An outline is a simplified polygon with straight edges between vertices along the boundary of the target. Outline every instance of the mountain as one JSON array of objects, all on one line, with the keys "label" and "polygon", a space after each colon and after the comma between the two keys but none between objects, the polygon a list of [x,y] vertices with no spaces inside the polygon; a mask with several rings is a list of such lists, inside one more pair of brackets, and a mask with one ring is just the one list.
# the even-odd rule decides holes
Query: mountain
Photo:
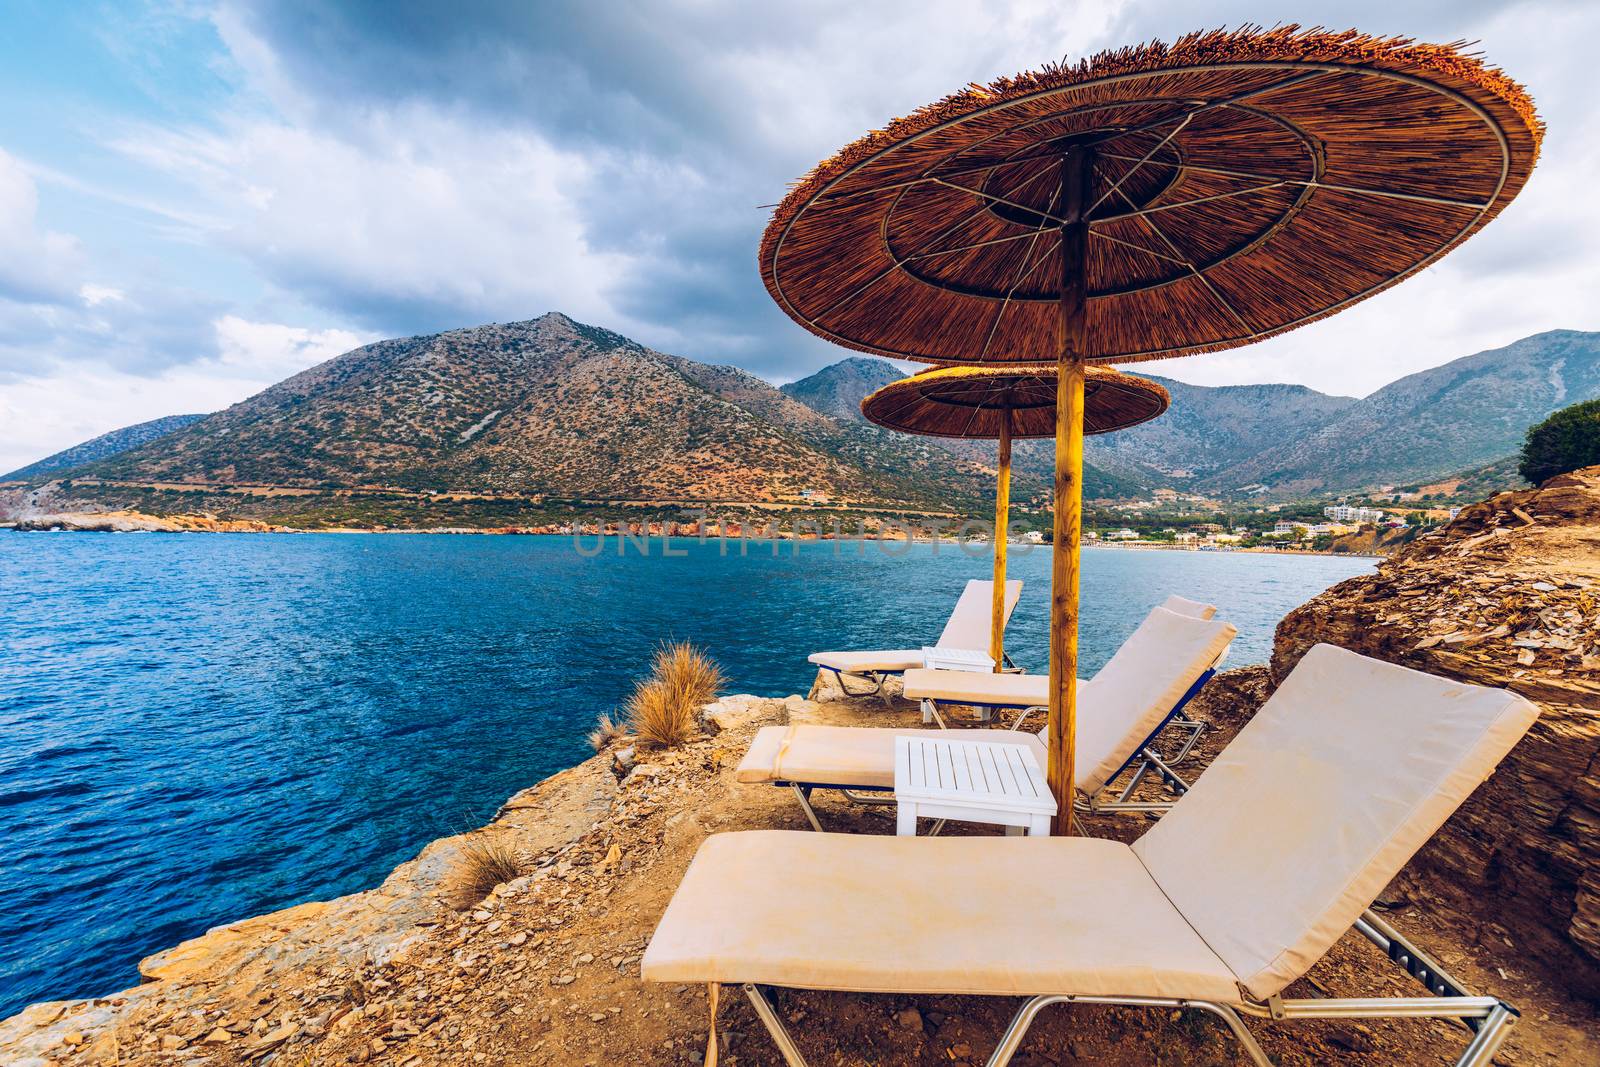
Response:
[{"label": "mountain", "polygon": [[[1271,497],[1326,495],[1441,480],[1496,484],[1505,479],[1505,457],[1518,451],[1527,428],[1560,407],[1600,395],[1600,334],[1553,330],[1407,376],[1364,398],[1332,396],[1295,384],[1206,387],[1155,377],[1173,395],[1171,409],[1158,420],[1086,442],[1086,461],[1104,479],[1126,486],[1161,486],[1227,496],[1262,486]],[[896,370],[884,360],[853,358],[786,388],[811,403],[837,410],[857,405],[872,383]],[[1047,476],[1051,462],[1048,441],[1018,443],[1016,467]]]},{"label": "mountain", "polygon": [[819,412],[841,421],[867,424],[861,412],[861,402],[870,393],[906,375],[885,359],[866,357],[852,357],[830,365],[807,377],[779,387],[784,394]]},{"label": "mountain", "polygon": [[[903,373],[885,360],[851,357],[780,389],[742,371],[656,352],[614,333],[552,313],[538,319],[379,342],[336,357],[211,417],[180,416],[115,431],[10,475],[34,481],[66,472],[139,485],[166,482],[517,495],[584,501],[803,503],[825,493],[833,502],[886,509],[986,512],[993,497],[994,444],[900,435],[867,424],[858,416],[861,397]],[[1219,495],[1326,496],[1396,485],[1450,494],[1443,484],[1499,484],[1528,427],[1558,407],[1600,395],[1600,334],[1554,330],[1403,378],[1362,399],[1330,396],[1296,385],[1203,387],[1162,379],[1174,402],[1162,419],[1088,441],[1084,493],[1089,499],[1141,497],[1162,486]],[[1051,441],[1026,441],[1015,447],[1013,486],[1018,501],[1047,492],[1053,467]]]},{"label": "mountain", "polygon": [[1364,488],[1420,481],[1490,463],[1520,449],[1527,428],[1563,406],[1600,396],[1600,334],[1561,330],[1531,336],[1499,349],[1480,352],[1398,380],[1336,413],[1319,425],[1305,425],[1281,438],[1278,445],[1227,469],[1222,480],[1237,485],[1260,482],[1285,490],[1310,491]]},{"label": "mountain", "polygon": [[117,455],[186,427],[206,417],[203,413],[162,417],[109,432],[54,454],[0,477],[0,481],[29,479]]},{"label": "mountain", "polygon": [[827,417],[743,371],[653,351],[620,335],[552,312],[538,319],[383,341],[345,353],[181,430],[153,447],[135,448],[74,473],[130,483],[172,482],[524,494],[560,500],[694,502],[799,502],[823,492],[836,503],[983,513],[992,498],[993,461],[955,459],[926,441]]},{"label": "mountain", "polygon": [[1272,451],[1299,428],[1320,425],[1359,401],[1351,397],[1331,396],[1300,385],[1280,384],[1207,387],[1151,376],[1169,391],[1172,405],[1162,417],[1124,431],[1097,437],[1086,443],[1086,455],[1105,465],[1133,463],[1165,475],[1172,485],[1195,485],[1210,489],[1231,489],[1237,484],[1228,472],[1257,457]]}]

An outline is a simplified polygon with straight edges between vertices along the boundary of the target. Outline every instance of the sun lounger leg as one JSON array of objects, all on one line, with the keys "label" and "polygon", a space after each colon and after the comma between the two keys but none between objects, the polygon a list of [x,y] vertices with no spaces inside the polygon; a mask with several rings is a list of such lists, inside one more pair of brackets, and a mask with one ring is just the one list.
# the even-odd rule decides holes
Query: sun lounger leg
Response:
[{"label": "sun lounger leg", "polygon": [[1247,1027],[1238,1012],[1229,1006],[1204,1002],[1191,1002],[1186,1006],[1208,1011],[1220,1018],[1229,1028],[1235,1038],[1244,1049],[1251,1062],[1258,1067],[1273,1067],[1273,1064]]},{"label": "sun lounger leg", "polygon": [[892,791],[875,793],[846,788],[840,790],[841,794],[854,803],[869,806],[891,806],[898,803]]},{"label": "sun lounger leg", "polygon": [[[813,693],[817,690],[824,669],[831,672],[841,693],[848,697],[863,697],[877,695],[892,709],[892,701],[888,693],[884,691],[884,684],[888,676],[885,672],[869,672],[866,676],[852,674],[830,667],[821,667],[818,672],[817,681],[813,686]],[[872,683],[872,688],[860,690],[850,690],[846,678],[863,678]]]},{"label": "sun lounger leg", "polygon": [[1017,1012],[990,1058],[986,1062],[986,1067],[1006,1067],[1018,1049],[1037,1014],[1044,1008],[1053,1004],[1074,1002],[1123,1005],[1139,1007],[1167,1007],[1202,1010],[1219,1017],[1228,1027],[1255,1067],[1273,1067],[1272,1063],[1236,1011],[1225,1005],[1206,1002],[1174,1000],[1163,998],[1044,995],[1031,998]]},{"label": "sun lounger leg", "polygon": [[936,723],[939,728],[944,729],[948,728],[938,709],[936,701],[924,697],[921,702],[922,719],[923,723]]},{"label": "sun lounger leg", "polygon": [[1189,735],[1177,752],[1168,762],[1173,765],[1181,764],[1190,754],[1195,747],[1206,726],[1204,722],[1190,718],[1180,709],[1176,714],[1171,726],[1189,731]]},{"label": "sun lounger leg", "polygon": [[1031,714],[1037,711],[1047,711],[1047,705],[1036,705],[1022,709],[1016,718],[1008,728],[1010,731],[1018,731]]},{"label": "sun lounger leg", "polygon": [[986,1062],[986,1067],[1006,1067],[1019,1047],[1034,1019],[1043,1008],[1055,1003],[1071,1001],[1069,997],[1051,996],[1036,996],[1024,1003],[1008,1026],[995,1050]]},{"label": "sun lounger leg", "polygon": [[788,1067],[807,1067],[806,1061],[781,1020],[762,987],[752,984],[745,984],[743,988],[756,1013],[763,1023],[783,1056]]},{"label": "sun lounger leg", "polygon": [[820,822],[809,800],[810,789],[798,783],[791,783],[791,787],[809,822],[816,832],[823,832]]},{"label": "sun lounger leg", "polygon": [[1473,1040],[1457,1062],[1457,1067],[1487,1067],[1508,1035],[1508,1031],[1515,1021],[1516,1015],[1511,1009],[1502,1004],[1491,1012],[1483,1022]]}]

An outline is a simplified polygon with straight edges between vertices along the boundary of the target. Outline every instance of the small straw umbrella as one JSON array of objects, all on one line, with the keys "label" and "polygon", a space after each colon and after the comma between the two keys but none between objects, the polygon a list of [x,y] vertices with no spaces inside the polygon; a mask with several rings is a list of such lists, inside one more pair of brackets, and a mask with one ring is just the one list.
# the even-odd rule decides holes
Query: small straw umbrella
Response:
[{"label": "small straw umbrella", "polygon": [[[990,650],[996,672],[1003,670],[1006,579],[1012,440],[1054,437],[1057,399],[1056,365],[992,367],[954,366],[930,370],[890,383],[864,398],[860,410],[870,422],[891,429],[924,435],[998,442],[996,504],[993,541],[993,591]],[[1146,422],[1162,414],[1169,405],[1168,391],[1154,381],[1094,366],[1085,371],[1084,434],[1108,433]]]},{"label": "small straw umbrella", "polygon": [[781,308],[808,330],[843,346],[892,358],[939,364],[1029,363],[1053,357],[1058,366],[1048,777],[1060,803],[1055,832],[1070,833],[1085,366],[1191,355],[1243,346],[1327,317],[1420,271],[1487,224],[1521,191],[1536,161],[1543,128],[1523,88],[1461,47],[1286,27],[1198,33],[969,87],[864,136],[815,168],[780,202],[763,236],[759,264],[766,288]]}]

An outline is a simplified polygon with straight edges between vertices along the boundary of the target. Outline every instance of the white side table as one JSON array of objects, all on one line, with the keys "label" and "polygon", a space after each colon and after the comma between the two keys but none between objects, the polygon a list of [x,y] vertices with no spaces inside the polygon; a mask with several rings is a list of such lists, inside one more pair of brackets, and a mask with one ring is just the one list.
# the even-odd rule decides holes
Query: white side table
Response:
[{"label": "white side table", "polygon": [[895,795],[897,803],[897,835],[914,837],[918,817],[1004,825],[1008,834],[1047,836],[1058,806],[1031,750],[1023,744],[900,735],[895,737]]}]

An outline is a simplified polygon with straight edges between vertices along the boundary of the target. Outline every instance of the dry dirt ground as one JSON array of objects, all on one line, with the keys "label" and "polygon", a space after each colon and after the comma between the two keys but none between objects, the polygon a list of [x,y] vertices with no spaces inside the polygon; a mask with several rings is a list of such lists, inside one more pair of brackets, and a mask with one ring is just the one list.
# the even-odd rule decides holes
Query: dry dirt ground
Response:
[{"label": "dry dirt ground", "polygon": [[[522,848],[530,874],[502,886],[481,905],[459,913],[438,901],[438,881],[459,844],[439,842],[374,893],[334,903],[302,920],[290,912],[192,942],[146,967],[167,977],[105,1001],[30,1009],[31,1019],[0,1024],[0,1060],[7,1063],[312,1065],[362,1063],[415,1067],[454,1065],[700,1064],[704,1051],[708,1004],[704,987],[646,985],[639,980],[639,955],[699,843],[710,833],[759,828],[806,829],[802,812],[784,790],[733,783],[730,773],[757,725],[786,719],[886,726],[917,722],[908,704],[889,714],[874,700],[801,701],[761,701],[720,716],[727,729],[673,752],[647,754],[620,785],[603,755],[519,795],[487,830]],[[1563,993],[1561,976],[1528,970],[1502,929],[1403,875],[1382,897],[1388,918],[1477,990],[1503,997],[1524,1012],[1496,1063],[1518,1065],[1600,1063],[1596,1006]],[[789,993],[777,1002],[812,1065],[982,1064],[1018,1003],[1017,999]],[[1199,1014],[1070,1005],[1046,1009],[1014,1062],[1020,1065],[1232,1064],[1243,1061],[1221,1025]],[[1267,1023],[1251,1020],[1254,1031],[1278,1064],[1452,1064],[1467,1040],[1460,1025],[1429,1021]],[[1289,995],[1414,994],[1410,981],[1358,935],[1350,934]],[[1212,722],[1198,759],[1207,762],[1256,707],[1267,681],[1264,667],[1219,675],[1195,709]],[[782,1060],[741,994],[725,989],[719,1018],[724,1065],[781,1065]],[[830,830],[892,834],[892,818],[822,796],[818,807]],[[1080,833],[1129,839],[1148,825],[1143,816],[1085,819]],[[385,919],[382,937],[349,918],[348,900]],[[1004,895],[972,907],[1007,907]]]}]

